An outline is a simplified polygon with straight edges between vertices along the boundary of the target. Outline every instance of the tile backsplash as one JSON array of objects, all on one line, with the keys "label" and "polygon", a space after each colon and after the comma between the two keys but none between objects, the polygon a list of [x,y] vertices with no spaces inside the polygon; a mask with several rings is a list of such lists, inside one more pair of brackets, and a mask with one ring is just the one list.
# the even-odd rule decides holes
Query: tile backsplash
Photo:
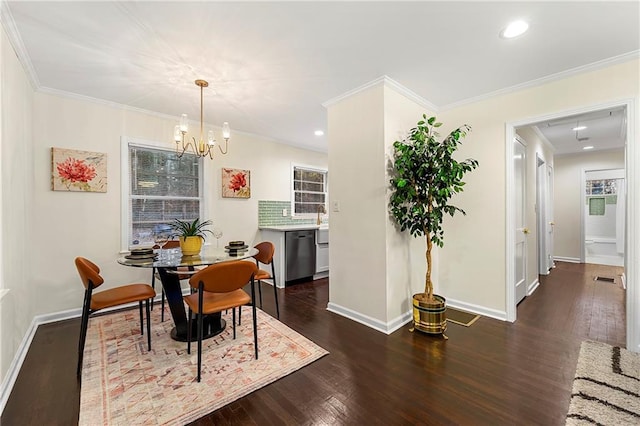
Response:
[{"label": "tile backsplash", "polygon": [[[316,218],[293,219],[291,215],[291,202],[285,201],[259,200],[258,202],[259,226],[274,226],[291,225],[314,224],[316,223]],[[285,208],[288,214],[284,217],[282,213]],[[327,222],[327,215],[325,214],[322,221]]]}]

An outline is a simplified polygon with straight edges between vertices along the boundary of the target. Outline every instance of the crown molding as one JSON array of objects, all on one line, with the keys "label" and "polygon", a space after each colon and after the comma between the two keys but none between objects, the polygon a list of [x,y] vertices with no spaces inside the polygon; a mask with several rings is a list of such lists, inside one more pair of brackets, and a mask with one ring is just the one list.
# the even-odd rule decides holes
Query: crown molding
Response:
[{"label": "crown molding", "polygon": [[15,23],[14,19],[6,0],[0,0],[0,21],[7,34],[9,41],[13,48],[19,61],[25,70],[33,89],[36,90],[40,87],[40,83],[34,68]]},{"label": "crown molding", "polygon": [[45,87],[40,87],[37,92],[84,102],[94,103],[99,105],[141,113],[166,119],[177,120],[179,121],[179,117],[127,105],[115,102],[74,93],[62,90]]},{"label": "crown molding", "polygon": [[501,89],[481,95],[448,104],[440,107],[440,111],[445,111],[449,110],[477,102],[486,100],[529,88],[560,80],[576,75],[601,69],[640,58],[640,49],[630,52],[567,70],[519,84]]},{"label": "crown molding", "polygon": [[434,104],[394,80],[387,76],[384,75],[380,77],[328,100],[322,103],[323,107],[327,108],[343,100],[368,89],[379,85],[383,85],[392,89],[425,108],[434,112],[438,112],[439,108]]}]

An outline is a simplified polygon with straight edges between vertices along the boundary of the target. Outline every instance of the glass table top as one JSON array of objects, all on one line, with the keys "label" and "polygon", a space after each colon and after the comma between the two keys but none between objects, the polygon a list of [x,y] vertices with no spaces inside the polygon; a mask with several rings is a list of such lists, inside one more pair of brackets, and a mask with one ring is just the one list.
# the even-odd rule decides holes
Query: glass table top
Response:
[{"label": "glass table top", "polygon": [[151,259],[129,259],[123,256],[116,261],[122,265],[129,266],[147,268],[170,268],[184,266],[188,267],[190,266],[194,267],[229,261],[239,260],[249,258],[258,253],[258,250],[252,247],[244,250],[231,253],[227,250],[223,248],[205,247],[199,255],[191,256],[182,256],[180,249],[167,249],[160,253],[159,250],[154,250],[158,255],[155,260]]}]

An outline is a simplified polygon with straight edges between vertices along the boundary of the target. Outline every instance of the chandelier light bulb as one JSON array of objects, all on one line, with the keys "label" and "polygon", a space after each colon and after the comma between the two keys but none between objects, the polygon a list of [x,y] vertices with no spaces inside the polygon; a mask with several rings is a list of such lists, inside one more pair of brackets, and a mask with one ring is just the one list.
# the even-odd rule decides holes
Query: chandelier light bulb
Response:
[{"label": "chandelier light bulb", "polygon": [[224,122],[223,125],[222,129],[223,137],[226,140],[230,139],[230,127],[228,122]]},{"label": "chandelier light bulb", "polygon": [[174,129],[174,139],[176,143],[179,143],[181,141],[182,137],[182,136],[179,125],[176,125]]},{"label": "chandelier light bulb", "polygon": [[188,118],[187,114],[183,114],[181,115],[180,124],[180,131],[185,133],[188,132]]},{"label": "chandelier light bulb", "polygon": [[216,144],[215,135],[214,137],[214,132],[211,130],[209,130],[208,133],[208,144],[209,146],[213,146]]}]

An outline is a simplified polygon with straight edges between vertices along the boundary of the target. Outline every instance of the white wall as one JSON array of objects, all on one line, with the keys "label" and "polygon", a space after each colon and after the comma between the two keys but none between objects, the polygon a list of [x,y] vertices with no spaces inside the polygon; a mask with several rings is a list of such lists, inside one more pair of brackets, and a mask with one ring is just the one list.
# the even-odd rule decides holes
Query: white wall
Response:
[{"label": "white wall", "polygon": [[[329,293],[330,309],[346,309],[383,323],[386,319],[386,209],[385,154],[383,145],[384,131],[384,92],[381,84],[353,95],[328,107],[327,113],[328,121],[330,210],[330,268]],[[341,210],[337,213],[333,207],[338,202]]]},{"label": "white wall", "polygon": [[582,190],[582,175],[585,170],[609,169],[624,168],[625,164],[625,155],[623,149],[591,152],[559,156],[555,157],[555,177],[554,181],[555,189],[554,199],[555,211],[555,256],[578,261],[581,256],[581,224],[582,204],[585,200]]},{"label": "white wall", "polygon": [[31,300],[38,295],[31,286],[29,272],[33,267],[32,260],[29,255],[34,244],[34,234],[31,224],[34,217],[38,220],[40,215],[33,211],[33,180],[34,167],[31,144],[32,138],[31,130],[33,91],[3,29],[0,37],[0,87],[1,103],[0,172],[0,201],[2,237],[0,289],[9,289],[9,293],[0,301],[2,307],[0,311],[0,383],[4,379],[10,364],[22,339],[32,320],[35,309]]},{"label": "white wall", "polygon": [[[470,176],[464,193],[460,195],[458,205],[467,211],[467,217],[460,216],[445,221],[446,240],[444,249],[440,253],[440,292],[447,297],[466,303],[470,308],[493,311],[497,316],[506,315],[506,254],[505,249],[506,169],[505,149],[506,123],[522,122],[527,119],[628,98],[638,99],[640,95],[639,82],[639,60],[633,60],[625,63],[569,77],[509,94],[465,105],[440,113],[440,120],[450,127],[465,123],[471,124],[473,130],[460,150],[460,157],[475,157],[481,165]],[[556,201],[563,189],[555,187]],[[558,162],[556,158],[555,162],[557,174]],[[556,175],[556,183],[562,180]],[[638,120],[637,109],[634,118]]]}]

